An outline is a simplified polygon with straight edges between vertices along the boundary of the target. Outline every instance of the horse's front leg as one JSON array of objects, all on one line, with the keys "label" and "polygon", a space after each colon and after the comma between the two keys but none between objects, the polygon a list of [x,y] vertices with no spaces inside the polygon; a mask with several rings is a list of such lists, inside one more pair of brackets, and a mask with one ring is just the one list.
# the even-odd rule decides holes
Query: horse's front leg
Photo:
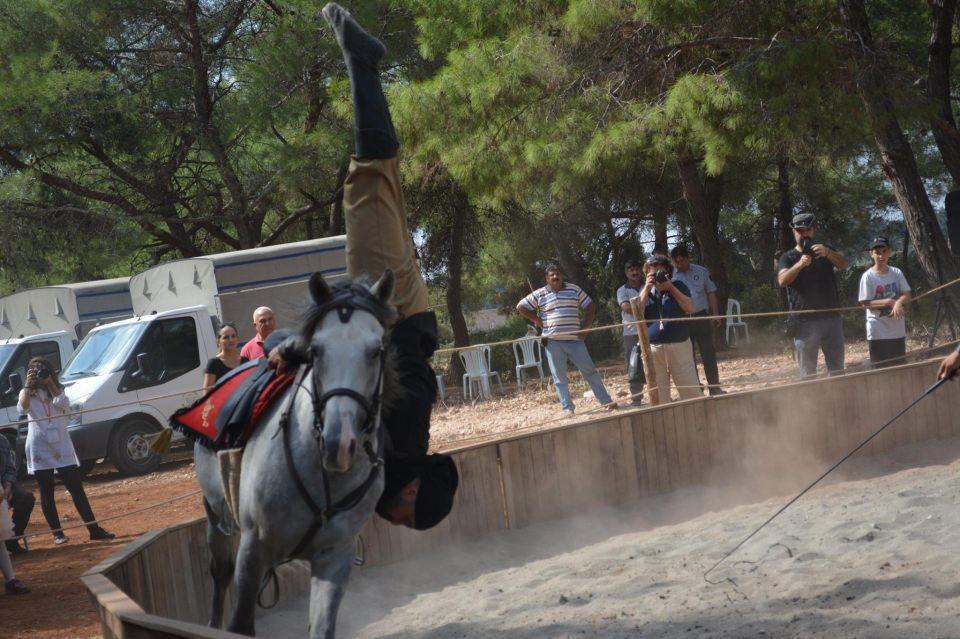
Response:
[{"label": "horse's front leg", "polygon": [[211,614],[209,625],[215,628],[220,628],[222,623],[224,598],[234,571],[234,560],[230,538],[221,531],[217,524],[217,518],[206,499],[204,499],[204,506],[207,513],[207,541],[210,554],[210,572],[213,582],[213,592]]},{"label": "horse's front leg", "polygon": [[338,611],[350,573],[355,553],[355,547],[352,540],[334,549],[316,554],[311,561],[310,626],[310,639],[333,639]]},{"label": "horse's front leg", "polygon": [[236,559],[235,584],[235,602],[232,617],[227,629],[232,632],[253,636],[255,632],[255,616],[256,602],[264,572],[263,567],[263,550],[254,530],[242,531]]}]

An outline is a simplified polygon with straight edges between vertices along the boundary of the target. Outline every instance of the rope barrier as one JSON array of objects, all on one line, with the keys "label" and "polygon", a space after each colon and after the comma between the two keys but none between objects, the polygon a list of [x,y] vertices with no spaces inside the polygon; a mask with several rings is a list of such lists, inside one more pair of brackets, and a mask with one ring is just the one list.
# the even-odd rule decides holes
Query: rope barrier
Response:
[{"label": "rope barrier", "polygon": [[[833,312],[841,313],[855,311],[864,312],[864,306],[857,305],[822,309],[741,313],[737,318],[764,318],[818,314]],[[543,339],[542,335],[527,335],[517,338],[466,346],[445,348],[436,350],[434,355],[458,352],[471,349],[506,345],[525,341]],[[616,329],[634,325],[636,322],[610,324],[597,327],[587,328],[564,334],[569,335],[584,335],[596,332]],[[673,318],[662,318],[661,322],[683,322],[725,320],[728,315],[711,315],[707,316],[688,316]],[[960,283],[960,277],[911,298],[911,302],[918,302],[924,298]]]},{"label": "rope barrier", "polygon": [[90,525],[95,525],[135,515],[181,500],[198,495],[202,492],[200,489],[194,491],[161,501],[139,509],[100,519],[90,522],[86,522],[70,526],[63,526],[57,529],[50,529],[43,531],[31,533],[27,533],[9,538],[14,541],[50,534],[61,533],[65,531],[88,527]]}]

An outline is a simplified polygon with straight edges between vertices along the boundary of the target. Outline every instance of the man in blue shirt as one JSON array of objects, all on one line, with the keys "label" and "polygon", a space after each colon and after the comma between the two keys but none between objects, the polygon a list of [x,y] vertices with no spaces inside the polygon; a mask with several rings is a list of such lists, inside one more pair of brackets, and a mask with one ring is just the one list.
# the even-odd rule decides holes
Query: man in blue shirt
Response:
[{"label": "man in blue shirt", "polygon": [[[690,296],[693,302],[692,317],[719,316],[719,310],[716,292],[717,288],[711,278],[709,270],[702,266],[692,263],[686,246],[678,243],[670,252],[676,269],[671,279],[675,282],[683,282],[690,291]],[[710,395],[721,394],[715,347],[713,341],[713,327],[708,319],[688,322],[691,341],[699,350]]]},{"label": "man in blue shirt", "polygon": [[693,308],[690,292],[684,283],[671,281],[673,268],[666,256],[656,255],[649,258],[645,263],[646,281],[639,300],[640,306],[644,307],[656,383],[660,404],[670,401],[670,378],[672,378],[681,399],[689,399],[702,396],[694,361],[687,322],[668,321],[669,319],[687,317]]}]

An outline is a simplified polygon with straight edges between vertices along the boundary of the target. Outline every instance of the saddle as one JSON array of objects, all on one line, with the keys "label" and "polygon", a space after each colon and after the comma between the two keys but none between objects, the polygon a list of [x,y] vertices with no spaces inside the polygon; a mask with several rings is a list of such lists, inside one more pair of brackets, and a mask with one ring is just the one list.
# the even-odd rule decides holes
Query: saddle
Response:
[{"label": "saddle", "polygon": [[200,399],[190,406],[177,411],[170,417],[170,425],[186,437],[214,451],[243,448],[252,434],[262,415],[294,380],[294,376],[289,374],[278,376],[275,371],[267,367],[266,358],[239,366],[218,381],[216,385]]}]

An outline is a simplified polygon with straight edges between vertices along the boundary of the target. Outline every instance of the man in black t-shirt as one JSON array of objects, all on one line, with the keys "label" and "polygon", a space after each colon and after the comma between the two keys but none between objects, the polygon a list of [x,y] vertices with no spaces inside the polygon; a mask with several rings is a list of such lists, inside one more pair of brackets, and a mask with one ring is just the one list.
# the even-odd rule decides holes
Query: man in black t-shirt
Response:
[{"label": "man in black t-shirt", "polygon": [[[816,229],[816,215],[805,213],[794,216],[791,225],[797,245],[780,256],[778,282],[781,287],[787,288],[791,310],[806,311],[821,309],[834,309],[840,306],[835,269],[846,269],[848,261],[844,256],[828,245],[813,242]],[[819,313],[797,313],[791,317],[801,376],[806,377],[816,375],[818,351],[822,349],[829,376],[842,373],[844,366],[844,346],[841,315],[835,309]]]}]

